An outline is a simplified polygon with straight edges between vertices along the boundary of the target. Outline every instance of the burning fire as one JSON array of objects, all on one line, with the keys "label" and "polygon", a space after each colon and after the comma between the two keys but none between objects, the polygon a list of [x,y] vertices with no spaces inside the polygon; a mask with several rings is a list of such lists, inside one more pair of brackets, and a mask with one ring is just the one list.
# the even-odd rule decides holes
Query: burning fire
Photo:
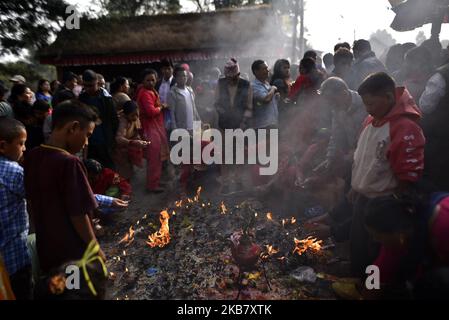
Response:
[{"label": "burning fire", "polygon": [[266,251],[261,254],[261,257],[262,259],[266,259],[271,256],[279,252],[279,250],[274,248],[274,246],[272,245],[266,245]]},{"label": "burning fire", "polygon": [[200,196],[202,188],[203,187],[199,186],[196,192],[196,194],[194,198],[194,201],[197,202],[199,201]]},{"label": "burning fire", "polygon": [[290,219],[282,219],[282,225],[284,228],[285,224],[289,223],[293,224],[292,225],[296,223],[296,219],[297,218],[293,217]]},{"label": "burning fire", "polygon": [[317,252],[321,251],[322,247],[322,240],[318,240],[309,236],[308,238],[301,240],[294,238],[295,245],[295,249],[293,250],[293,254],[297,251],[298,255],[302,255],[304,253],[308,250],[313,250],[311,251]]},{"label": "burning fire", "polygon": [[178,208],[182,207],[183,203],[183,200],[177,200],[179,201],[175,201],[175,206]]},{"label": "burning fire", "polygon": [[127,246],[132,243],[132,242],[134,239],[134,234],[135,232],[132,226],[130,226],[129,230],[126,234],[119,242],[119,244],[125,242]]},{"label": "burning fire", "polygon": [[221,213],[222,214],[224,215],[228,211],[224,203],[224,201],[222,201],[220,205]]},{"label": "burning fire", "polygon": [[273,220],[272,213],[270,212],[269,211],[266,215],[267,219],[271,221]]},{"label": "burning fire", "polygon": [[169,224],[168,222],[170,218],[168,212],[165,210],[160,212],[160,218],[161,226],[159,230],[148,237],[147,245],[148,244],[151,248],[157,247],[161,248],[167,245],[170,241]]}]

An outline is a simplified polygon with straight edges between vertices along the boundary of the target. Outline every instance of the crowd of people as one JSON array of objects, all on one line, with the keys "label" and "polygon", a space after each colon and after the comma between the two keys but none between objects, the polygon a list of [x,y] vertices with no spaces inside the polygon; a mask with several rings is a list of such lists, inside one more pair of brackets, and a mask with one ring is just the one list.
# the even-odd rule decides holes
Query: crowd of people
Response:
[{"label": "crowd of people", "polygon": [[[337,43],[333,51],[322,58],[313,50],[306,52],[297,66],[284,59],[276,61],[271,71],[267,61],[255,60],[251,66],[252,78],[242,72],[236,57],[208,71],[207,80],[196,80],[188,64],[173,65],[169,60],[161,61],[161,70],[144,69],[137,84],[118,75],[107,85],[104,76],[88,69],[80,76],[66,71],[60,81],[39,80],[35,94],[21,75],[14,76],[9,91],[4,83],[0,84],[0,284],[0,298],[53,298],[61,294],[60,280],[62,267],[73,261],[83,261],[86,251],[99,257],[89,265],[99,288],[106,279],[103,262],[106,258],[98,243],[102,228],[100,223],[102,215],[126,208],[132,197],[131,185],[135,167],[146,167],[146,188],[150,195],[169,191],[161,179],[164,169],[172,174],[181,193],[187,193],[195,166],[184,165],[174,168],[169,162],[170,134],[174,129],[184,129],[192,135],[194,121],[200,121],[215,129],[277,129],[279,133],[279,171],[273,176],[260,176],[257,169],[263,164],[249,165],[251,181],[243,181],[241,167],[233,165],[220,165],[220,194],[226,196],[232,191],[244,189],[261,198],[271,194],[288,207],[295,207],[299,194],[306,193],[319,200],[324,210],[318,214],[312,210],[300,213],[309,231],[341,241],[349,241],[352,276],[364,280],[367,265],[379,266],[382,290],[373,292],[358,286],[356,292],[366,298],[379,298],[399,289],[413,297],[436,297],[449,292],[449,176],[445,167],[449,160],[449,128],[445,125],[449,115],[449,58],[437,39],[431,39],[418,46],[408,43],[391,47],[384,63],[377,58],[368,41],[361,39],[353,43]],[[81,291],[89,298],[102,298],[102,289]],[[203,141],[202,147],[214,141]]]}]

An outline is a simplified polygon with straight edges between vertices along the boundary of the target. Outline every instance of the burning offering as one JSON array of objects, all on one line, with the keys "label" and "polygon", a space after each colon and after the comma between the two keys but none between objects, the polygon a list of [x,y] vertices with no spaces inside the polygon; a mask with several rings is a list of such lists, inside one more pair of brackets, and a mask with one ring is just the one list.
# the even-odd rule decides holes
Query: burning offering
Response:
[{"label": "burning offering", "polygon": [[170,242],[169,223],[170,216],[166,210],[160,212],[160,220],[161,226],[159,230],[148,237],[148,239],[147,243],[150,247],[154,248],[155,247],[163,248],[165,246]]},{"label": "burning offering", "polygon": [[322,240],[317,240],[316,238],[310,237],[305,238],[307,239],[299,240],[295,238],[294,237],[295,249],[293,250],[293,254],[296,253],[301,256],[303,254],[307,251],[309,250],[316,253],[322,250]]}]

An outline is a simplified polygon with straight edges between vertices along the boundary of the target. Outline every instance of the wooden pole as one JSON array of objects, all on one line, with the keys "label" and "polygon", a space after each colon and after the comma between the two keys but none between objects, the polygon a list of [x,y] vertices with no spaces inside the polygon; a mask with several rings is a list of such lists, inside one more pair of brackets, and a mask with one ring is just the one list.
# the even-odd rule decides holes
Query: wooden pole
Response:
[{"label": "wooden pole", "polygon": [[298,25],[299,7],[299,1],[301,0],[295,0],[294,7],[294,19],[293,23],[292,48],[291,63],[295,64],[297,61],[297,48],[296,50],[297,42],[297,29]]}]

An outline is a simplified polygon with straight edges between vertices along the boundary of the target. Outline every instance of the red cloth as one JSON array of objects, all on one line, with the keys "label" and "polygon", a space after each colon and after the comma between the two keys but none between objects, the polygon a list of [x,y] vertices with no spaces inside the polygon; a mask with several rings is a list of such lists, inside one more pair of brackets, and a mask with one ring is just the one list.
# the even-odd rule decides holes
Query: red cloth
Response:
[{"label": "red cloth", "polygon": [[449,197],[445,197],[439,204],[440,208],[438,214],[433,223],[431,227],[431,239],[433,247],[440,261],[449,266]]},{"label": "red cloth", "polygon": [[167,153],[168,157],[168,143],[164,123],[163,114],[160,108],[161,105],[158,93],[154,90],[150,90],[142,87],[138,89],[137,96],[137,102],[139,107],[141,124],[142,126],[144,139],[151,142],[147,149],[147,158],[148,162],[147,171],[147,188],[150,190],[158,188],[162,172],[162,161],[164,160],[160,153]]},{"label": "red cloth", "polygon": [[95,182],[94,186],[92,187],[94,194],[100,194],[104,195],[108,189],[114,186],[118,186],[120,191],[121,196],[125,195],[130,196],[132,191],[131,186],[127,180],[121,177],[117,173],[112,170],[108,168],[104,168],[103,170]]},{"label": "red cloth", "polygon": [[371,124],[375,127],[380,127],[389,121],[390,125],[390,144],[387,153],[387,157],[396,178],[401,181],[406,181],[415,182],[421,177],[424,167],[424,150],[425,138],[418,122],[421,118],[421,112],[408,91],[403,87],[396,88],[396,104],[390,112],[381,121],[375,122],[371,115],[365,121],[364,128]]},{"label": "red cloth", "polygon": [[140,168],[143,166],[143,156],[144,150],[141,146],[137,145],[136,145],[131,142],[131,143],[128,147],[128,157],[130,162],[134,165]]},{"label": "red cloth", "polygon": [[379,268],[380,276],[380,282],[383,284],[391,284],[395,279],[403,258],[407,254],[407,250],[403,249],[396,249],[388,248],[384,246],[381,246],[379,254],[373,264]]},{"label": "red cloth", "polygon": [[306,75],[299,75],[292,87],[288,96],[289,100],[295,100],[301,91],[303,91],[313,86],[313,83],[311,79]]}]

